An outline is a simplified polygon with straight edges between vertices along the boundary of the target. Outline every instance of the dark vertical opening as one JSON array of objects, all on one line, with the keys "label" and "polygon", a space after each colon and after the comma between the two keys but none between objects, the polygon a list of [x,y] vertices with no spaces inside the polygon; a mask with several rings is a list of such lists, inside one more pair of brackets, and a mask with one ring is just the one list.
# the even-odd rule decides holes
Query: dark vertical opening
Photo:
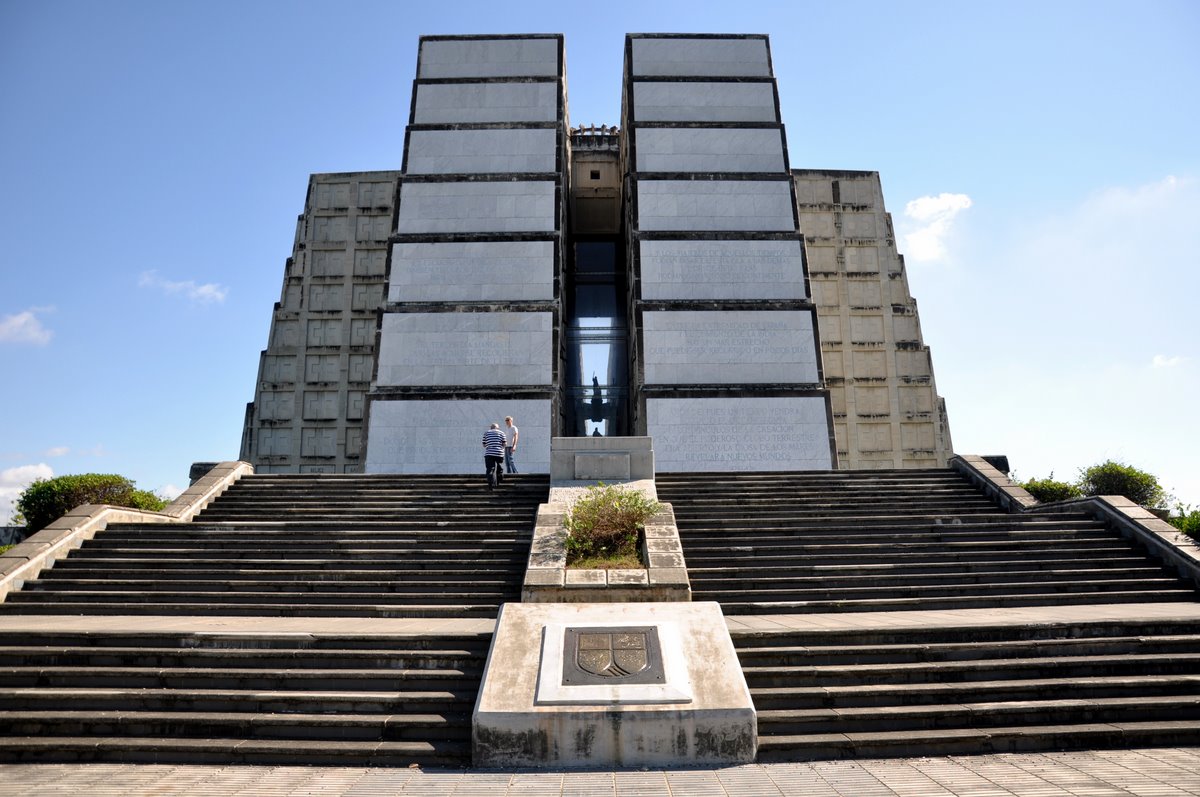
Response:
[{"label": "dark vertical opening", "polygon": [[571,249],[566,310],[566,350],[565,361],[566,427],[563,432],[568,436],[624,436],[628,434],[628,398],[629,394],[627,292],[623,247],[618,236],[576,237]]}]

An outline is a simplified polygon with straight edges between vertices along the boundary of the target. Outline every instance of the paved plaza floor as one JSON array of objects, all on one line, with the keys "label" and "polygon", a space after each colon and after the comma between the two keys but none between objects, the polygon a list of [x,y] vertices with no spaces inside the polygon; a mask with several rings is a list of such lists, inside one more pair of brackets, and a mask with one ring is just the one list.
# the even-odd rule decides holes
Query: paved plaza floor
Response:
[{"label": "paved plaza floor", "polygon": [[518,797],[609,797],[624,796],[685,797],[1096,797],[1180,797],[1200,794],[1200,748],[1160,748],[1129,750],[1015,754],[781,764],[757,764],[714,769],[562,772],[394,769],[112,764],[0,764],[0,796],[162,797],[172,795],[235,795],[239,797],[416,797]]}]

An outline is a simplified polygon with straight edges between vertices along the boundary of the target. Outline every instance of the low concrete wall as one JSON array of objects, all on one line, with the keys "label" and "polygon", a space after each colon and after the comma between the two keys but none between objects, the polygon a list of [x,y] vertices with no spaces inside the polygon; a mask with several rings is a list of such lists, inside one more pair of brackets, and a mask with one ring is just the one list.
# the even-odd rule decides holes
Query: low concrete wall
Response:
[{"label": "low concrete wall", "polygon": [[0,601],[4,600],[10,592],[21,588],[25,581],[36,578],[37,574],[114,522],[165,523],[188,522],[232,484],[245,475],[253,472],[253,466],[244,462],[225,462],[217,465],[160,512],[155,512],[104,505],[84,504],[0,555]]},{"label": "low concrete wall", "polygon": [[1146,546],[1153,556],[1160,558],[1182,577],[1200,586],[1200,544],[1148,510],[1122,496],[1097,496],[1043,504],[979,456],[957,455],[950,460],[950,467],[966,475],[972,483],[998,502],[1009,513],[1038,513],[1064,511],[1082,511],[1111,524],[1124,536]]}]

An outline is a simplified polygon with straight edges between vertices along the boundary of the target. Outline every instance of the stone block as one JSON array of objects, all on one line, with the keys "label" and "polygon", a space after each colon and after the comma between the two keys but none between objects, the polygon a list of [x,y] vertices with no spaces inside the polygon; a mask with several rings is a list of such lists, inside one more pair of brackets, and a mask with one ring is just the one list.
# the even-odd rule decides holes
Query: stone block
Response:
[{"label": "stone block", "polygon": [[550,129],[489,129],[485,130],[414,130],[410,132],[405,173],[412,174],[466,174],[554,172],[556,168],[558,130]]},{"label": "stone block", "polygon": [[[553,342],[551,313],[523,312],[451,313],[389,313],[382,317],[376,384],[381,386],[486,385],[550,385],[552,376]],[[510,413],[500,413],[498,421]]]},{"label": "stone block", "polygon": [[641,172],[695,172],[706,173],[729,172],[784,172],[786,168],[782,130],[778,128],[639,128],[634,131],[636,146],[636,169]]},{"label": "stone block", "polygon": [[772,84],[766,82],[744,83],[690,82],[634,82],[634,116],[637,122],[779,122],[779,116]]},{"label": "stone block", "polygon": [[596,480],[601,481],[626,480],[630,479],[630,457],[628,453],[624,452],[607,453],[603,452],[577,452],[574,457],[575,473],[574,478],[578,480]]},{"label": "stone block", "polygon": [[481,438],[491,422],[502,423],[506,415],[514,416],[521,431],[521,443],[517,453],[518,466],[522,472],[545,473],[549,472],[551,403],[548,399],[522,399],[518,400],[375,400],[371,403],[366,459],[366,473],[408,473],[479,474],[480,479],[485,478]]},{"label": "stone block", "polygon": [[606,571],[593,569],[567,569],[565,572],[564,586],[569,589],[576,587],[589,587],[602,586],[607,584]]},{"label": "stone block", "polygon": [[806,311],[650,311],[643,314],[644,364],[646,384],[714,384],[777,383],[814,384],[819,383],[813,313]]},{"label": "stone block", "polygon": [[492,241],[485,242],[402,243],[393,245],[388,301],[393,302],[440,302],[553,300],[555,266],[553,241]]},{"label": "stone block", "polygon": [[659,472],[748,470],[753,471],[789,470],[823,470],[832,467],[825,402],[819,395],[763,398],[650,398],[646,403],[648,430],[655,443],[656,461]]},{"label": "stone block", "polygon": [[[651,439],[646,437],[557,437],[553,439],[551,476],[553,482],[583,480],[652,480],[654,475],[654,456]],[[576,475],[581,472],[576,463],[580,455],[590,456],[605,455],[620,455],[628,459],[628,475],[623,477],[613,476],[590,477]],[[584,469],[598,465],[605,460],[585,460]],[[621,460],[615,460],[615,464],[622,468]]]},{"label": "stone block", "polygon": [[611,586],[644,586],[649,584],[648,574],[646,569],[611,569],[607,571],[607,583]]},{"label": "stone block", "polygon": [[637,184],[638,208],[636,223],[641,231],[793,231],[797,229],[792,202],[790,182],[785,180],[700,181],[662,180],[639,180]]},{"label": "stone block", "polygon": [[550,181],[461,182],[404,183],[401,189],[401,203],[397,226],[397,233],[521,232],[553,232],[558,224],[555,195],[555,183]]},{"label": "stone block", "polygon": [[418,63],[418,79],[486,77],[557,77],[560,73],[559,59],[560,37],[540,38],[466,39],[425,39],[421,41]]},{"label": "stone block", "polygon": [[740,77],[771,77],[771,66],[766,38],[673,38],[633,38],[630,67],[633,76],[668,76],[691,77],[719,76]]},{"label": "stone block", "polygon": [[646,300],[683,300],[806,299],[802,247],[799,240],[773,241],[724,241],[642,240],[639,244],[642,298]]},{"label": "stone block", "polygon": [[557,122],[561,92],[557,83],[523,83],[487,83],[423,84],[417,86],[412,120],[414,124],[505,123],[538,122]]}]

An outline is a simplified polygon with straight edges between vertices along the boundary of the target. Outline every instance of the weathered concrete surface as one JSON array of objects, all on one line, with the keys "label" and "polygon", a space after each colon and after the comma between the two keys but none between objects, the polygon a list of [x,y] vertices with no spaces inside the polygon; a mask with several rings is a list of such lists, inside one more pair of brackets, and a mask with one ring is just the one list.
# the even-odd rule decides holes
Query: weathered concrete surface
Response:
[{"label": "weathered concrete surface", "polygon": [[[502,608],[473,720],[473,761],[476,767],[587,767],[733,764],[753,761],[758,747],[755,711],[718,603],[630,603],[626,604],[507,604]],[[589,628],[628,626],[672,626],[678,649],[664,645],[663,657],[668,676],[661,700],[679,700],[690,692],[689,702],[623,702],[620,686],[608,687],[608,697],[597,697],[595,690],[581,694],[581,704],[539,704],[538,680],[547,661],[542,642],[551,626]]]}]

